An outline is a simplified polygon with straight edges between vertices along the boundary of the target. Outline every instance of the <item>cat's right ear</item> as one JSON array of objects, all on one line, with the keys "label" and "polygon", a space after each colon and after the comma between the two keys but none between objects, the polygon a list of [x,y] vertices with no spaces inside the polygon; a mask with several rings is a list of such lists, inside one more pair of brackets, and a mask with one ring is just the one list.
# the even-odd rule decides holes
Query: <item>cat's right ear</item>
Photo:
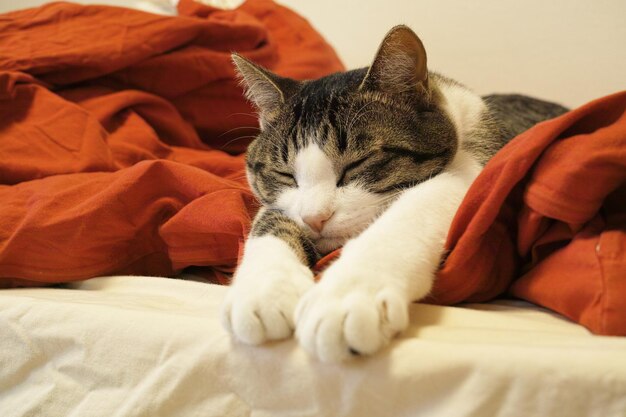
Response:
[{"label": "cat's right ear", "polygon": [[232,59],[236,67],[238,73],[245,88],[246,96],[255,106],[259,113],[259,119],[262,129],[265,124],[272,121],[276,117],[287,98],[293,91],[298,82],[287,78],[281,77],[262,67],[255,64],[234,52]]},{"label": "cat's right ear", "polygon": [[428,99],[428,75],[426,51],[419,37],[408,27],[404,25],[400,25],[393,28],[386,34],[366,75],[359,88],[384,92],[390,94],[416,93],[422,99]]}]

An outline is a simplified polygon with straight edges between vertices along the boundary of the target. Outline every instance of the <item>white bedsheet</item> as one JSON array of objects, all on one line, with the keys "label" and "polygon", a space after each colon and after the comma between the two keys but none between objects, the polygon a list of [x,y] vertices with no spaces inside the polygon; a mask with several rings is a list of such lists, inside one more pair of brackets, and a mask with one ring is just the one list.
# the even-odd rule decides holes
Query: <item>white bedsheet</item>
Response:
[{"label": "white bedsheet", "polygon": [[225,288],[191,281],[144,277],[108,277],[76,284],[74,289],[25,289],[0,291],[0,417],[27,416],[257,416],[442,416],[446,417],[465,416],[626,416],[626,339],[590,336],[583,328],[544,311],[520,303],[443,307],[416,304],[411,307],[412,327],[388,349],[373,358],[359,359],[344,365],[323,365],[309,358],[292,340],[263,347],[250,347],[233,343],[219,325],[217,313]]}]

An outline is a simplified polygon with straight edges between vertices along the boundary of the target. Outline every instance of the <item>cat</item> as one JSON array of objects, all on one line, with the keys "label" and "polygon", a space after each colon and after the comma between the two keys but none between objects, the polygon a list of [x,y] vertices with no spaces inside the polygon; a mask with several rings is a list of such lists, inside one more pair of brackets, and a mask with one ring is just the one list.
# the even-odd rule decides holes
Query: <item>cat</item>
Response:
[{"label": "cat", "polygon": [[[256,344],[290,337],[294,331],[303,349],[325,362],[338,362],[355,355],[370,355],[380,350],[408,326],[408,304],[429,295],[443,254],[445,237],[454,215],[471,183],[485,164],[508,140],[540,121],[560,115],[568,110],[559,105],[519,95],[495,95],[481,98],[461,84],[427,69],[426,51],[419,37],[408,26],[393,27],[383,40],[370,67],[330,75],[317,80],[298,81],[278,76],[234,53],[233,60],[249,98],[259,111],[260,134],[249,146],[246,157],[246,171],[249,184],[262,205],[252,225],[242,259],[221,309],[223,326],[243,343]],[[326,269],[317,285],[310,269],[322,255],[343,246],[340,257]]]}]

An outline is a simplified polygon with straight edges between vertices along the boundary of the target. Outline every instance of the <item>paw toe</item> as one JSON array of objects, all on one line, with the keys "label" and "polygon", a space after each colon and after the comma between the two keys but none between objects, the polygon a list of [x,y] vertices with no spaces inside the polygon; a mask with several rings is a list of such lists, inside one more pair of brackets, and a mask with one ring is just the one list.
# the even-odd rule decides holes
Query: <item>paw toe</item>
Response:
[{"label": "paw toe", "polygon": [[393,291],[387,290],[383,290],[377,295],[376,302],[380,311],[382,326],[388,328],[393,333],[401,332],[406,329],[409,323],[408,311],[408,307],[407,303],[400,295]]},{"label": "paw toe", "polygon": [[374,291],[361,291],[343,295],[319,289],[315,289],[302,298],[295,311],[297,338],[304,349],[324,362],[339,362],[358,355],[371,355],[383,348],[397,332],[404,330],[408,324],[408,307],[402,296],[392,289],[384,289],[378,293]]},{"label": "paw toe", "polygon": [[241,303],[243,305],[235,306],[232,311],[232,326],[233,332],[238,339],[247,344],[256,345],[263,343],[266,339],[265,329],[261,319],[258,314],[251,305],[246,305],[246,303]]},{"label": "paw toe", "polygon": [[301,346],[309,353],[315,355],[317,350],[316,347],[317,343],[316,339],[317,333],[321,318],[319,315],[311,315],[309,311],[309,314],[298,316],[298,320],[296,326],[296,336],[299,341]]},{"label": "paw toe", "polygon": [[328,312],[319,324],[316,337],[316,349],[317,355],[323,362],[337,362],[345,359],[348,355],[348,350],[343,333],[343,329],[345,318],[345,313],[337,307]]},{"label": "paw toe", "polygon": [[280,340],[288,337],[292,334],[293,327],[286,315],[280,310],[273,308],[266,308],[258,311],[258,315],[262,323],[265,330],[265,335],[268,340]]},{"label": "paw toe", "polygon": [[347,344],[351,349],[363,354],[370,354],[375,353],[380,348],[383,343],[380,332],[380,318],[375,306],[365,300],[354,300],[349,307],[344,326],[344,333]]}]

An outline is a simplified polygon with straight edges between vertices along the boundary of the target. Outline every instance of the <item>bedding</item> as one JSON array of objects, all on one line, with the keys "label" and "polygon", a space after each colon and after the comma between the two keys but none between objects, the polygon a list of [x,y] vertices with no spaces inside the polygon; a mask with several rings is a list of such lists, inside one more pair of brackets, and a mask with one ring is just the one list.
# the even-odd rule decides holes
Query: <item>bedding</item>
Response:
[{"label": "bedding", "polygon": [[213,272],[234,267],[250,216],[257,209],[245,182],[242,152],[257,130],[255,117],[235,77],[229,54],[233,49],[288,77],[314,78],[343,69],[335,53],[303,18],[268,0],[251,0],[234,10],[224,11],[188,1],[178,3],[182,17],[165,17],[123,8],[56,3],[6,14],[0,19],[0,196],[0,287],[67,281],[124,271],[135,274],[173,275],[188,265],[212,265]]},{"label": "bedding", "polygon": [[492,159],[470,189],[452,224],[447,243],[450,253],[440,274],[435,295],[448,302],[486,300],[499,293],[516,277],[510,290],[513,295],[552,309],[580,323],[597,334],[626,336],[626,235],[626,92],[621,92],[592,102],[555,119],[540,124],[517,137]]},{"label": "bedding", "polygon": [[219,324],[217,312],[226,287],[178,279],[118,276],[71,283],[71,289],[51,288],[12,289],[0,291],[0,415],[5,417],[40,416],[125,416],[257,416],[361,417],[366,416],[483,416],[618,417],[626,414],[626,339],[590,335],[586,329],[548,311],[517,301],[447,307],[419,304],[411,305],[411,327],[379,355],[340,365],[326,365],[311,358],[292,340],[260,347],[250,347],[233,342]]},{"label": "bedding", "polygon": [[[245,182],[243,150],[256,131],[256,119],[236,82],[229,54],[233,49],[282,75],[297,78],[318,77],[344,68],[331,48],[302,17],[268,0],[251,0],[228,12],[185,0],[178,5],[182,17],[159,16],[128,9],[58,3],[6,14],[0,20],[0,169],[0,287],[51,284],[110,274],[175,275],[188,266],[206,266],[214,282],[228,283],[226,273],[233,271],[257,205]],[[575,320],[599,334],[626,335],[626,305],[621,301],[626,293],[626,214],[625,184],[626,174],[626,92],[600,99],[532,129],[512,141],[487,166],[466,197],[454,221],[447,243],[449,251],[430,301],[441,304],[487,301],[511,289],[513,294],[551,308]]]}]

